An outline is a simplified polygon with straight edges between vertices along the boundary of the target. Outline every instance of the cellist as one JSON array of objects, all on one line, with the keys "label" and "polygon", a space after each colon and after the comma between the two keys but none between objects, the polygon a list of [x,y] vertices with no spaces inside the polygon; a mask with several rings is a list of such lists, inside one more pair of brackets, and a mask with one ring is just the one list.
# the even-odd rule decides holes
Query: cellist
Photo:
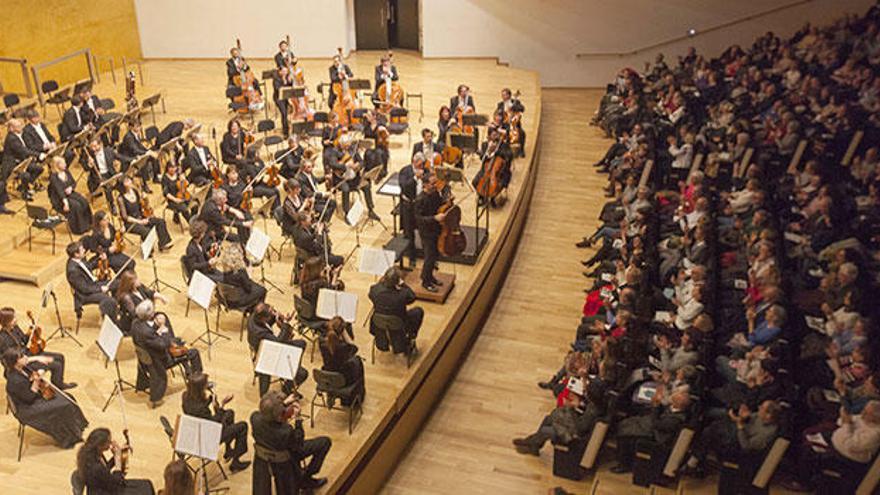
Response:
[{"label": "cellist", "polygon": [[[480,169],[472,181],[473,187],[479,191],[478,185],[483,177],[488,173],[492,173],[491,167],[495,157],[501,157],[504,161],[503,165],[496,178],[499,190],[505,190],[509,184],[511,177],[511,162],[513,157],[512,152],[505,139],[501,128],[489,128],[489,138],[486,142],[482,144],[480,152],[482,159],[482,164]],[[496,206],[494,198],[489,198],[491,205]],[[479,200],[482,204],[487,198],[480,196]]]},{"label": "cellist", "polygon": [[501,90],[501,101],[499,101],[496,108],[496,112],[502,112],[504,117],[504,121],[514,128],[519,135],[518,140],[519,147],[518,156],[525,156],[525,133],[522,128],[521,121],[521,114],[525,111],[524,106],[519,98],[513,98],[510,88],[505,88]]},{"label": "cellist", "polygon": [[[333,56],[333,65],[330,66],[329,73],[331,87],[333,83],[341,83],[343,79],[347,78],[349,79],[353,78],[353,73],[349,67],[342,59],[341,55],[338,54]],[[335,95],[331,90],[328,101],[330,109],[333,109],[336,99]]]}]

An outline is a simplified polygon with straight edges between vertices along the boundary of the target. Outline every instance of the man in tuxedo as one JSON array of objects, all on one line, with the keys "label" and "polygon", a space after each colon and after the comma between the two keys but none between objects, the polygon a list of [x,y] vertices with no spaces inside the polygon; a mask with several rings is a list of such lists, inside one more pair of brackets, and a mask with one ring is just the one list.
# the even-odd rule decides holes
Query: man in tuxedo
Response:
[{"label": "man in tuxedo", "polygon": [[453,114],[456,114],[456,109],[460,106],[464,108],[470,107],[475,110],[474,98],[470,94],[470,88],[466,85],[462,84],[457,87],[457,94],[450,99],[450,109]]},{"label": "man in tuxedo", "polygon": [[[115,151],[109,147],[105,147],[103,141],[95,136],[89,144],[89,151],[85,155],[86,167],[89,171],[87,183],[90,192],[93,192],[105,181],[116,175],[117,171],[115,163],[119,162],[119,158]],[[111,211],[115,209],[111,188],[107,187],[104,192],[106,200],[111,207]]]},{"label": "man in tuxedo", "polygon": [[401,228],[405,237],[410,243],[406,254],[410,257],[410,266],[415,266],[415,231],[416,227],[415,206],[415,200],[422,191],[425,174],[425,159],[421,152],[414,154],[411,164],[407,165],[400,170],[398,177],[398,182],[401,190],[399,207]]},{"label": "man in tuxedo", "polygon": [[128,130],[124,136],[119,149],[119,154],[123,157],[123,161],[129,164],[144,155],[149,155],[149,157],[139,172],[144,186],[143,190],[147,194],[151,193],[148,184],[151,179],[155,182],[160,182],[161,170],[156,152],[147,148],[141,140],[142,124],[137,120],[130,125]]},{"label": "man in tuxedo", "polygon": [[304,158],[298,171],[295,178],[301,185],[301,195],[304,200],[314,197],[314,205],[315,211],[319,212],[322,221],[328,223],[332,220],[336,205],[335,199],[329,195],[318,191],[317,186],[325,181],[326,177],[316,178],[313,173],[314,161],[310,158]]},{"label": "man in tuxedo", "polygon": [[369,288],[369,296],[376,314],[395,316],[401,319],[404,323],[404,335],[392,335],[390,344],[386,339],[384,335],[376,331],[371,320],[370,331],[376,338],[376,345],[380,350],[387,351],[390,346],[395,353],[408,352],[407,342],[415,340],[422,324],[424,316],[424,310],[420,307],[406,308],[415,301],[415,295],[411,288],[404,283],[399,268],[392,266],[385,273],[380,281]]},{"label": "man in tuxedo", "polygon": [[210,163],[216,161],[209,148],[204,145],[204,135],[197,133],[192,136],[193,145],[188,152],[184,161],[188,174],[188,180],[198,186],[202,186],[211,182],[212,178],[210,170]]},{"label": "man in tuxedo", "polygon": [[[308,213],[300,212],[295,216],[297,224],[293,231],[294,244],[298,250],[307,255],[306,258],[311,257],[317,257],[324,258],[325,246],[322,238],[317,235],[312,225],[311,217]],[[335,268],[341,265],[344,261],[344,257],[331,253],[328,249],[327,261],[330,266]],[[326,229],[326,223],[321,228]]]},{"label": "man in tuxedo", "polygon": [[97,127],[102,123],[105,112],[101,105],[100,99],[91,92],[91,87],[85,87],[80,94],[83,102],[83,106],[82,110],[85,121]]},{"label": "man in tuxedo", "polygon": [[437,189],[436,177],[432,177],[429,181],[424,182],[422,193],[417,196],[414,205],[416,225],[419,233],[424,254],[423,268],[421,274],[422,285],[428,292],[438,292],[437,286],[442,284],[433,275],[439,255],[437,244],[441,229],[441,223],[445,218],[446,214],[437,212],[444,201]]},{"label": "man in tuxedo", "polygon": [[276,64],[276,68],[279,69],[287,67],[287,62],[292,62],[295,57],[287,41],[288,40],[281,40],[278,45],[280,50],[275,54],[274,59]]},{"label": "man in tuxedo", "polygon": [[[228,86],[235,86],[234,77],[240,75],[240,73],[246,72],[251,69],[248,64],[241,55],[239,49],[234,47],[235,48],[230,49],[230,57],[226,62],[226,67],[228,79]],[[253,89],[261,94],[261,91],[259,83],[255,77]]]},{"label": "man in tuxedo", "polygon": [[[333,65],[330,66],[329,71],[329,76],[331,84],[341,82],[344,78],[353,79],[353,73],[347,64],[342,61],[341,55],[336,54],[333,58]],[[328,101],[330,110],[332,109],[335,103],[335,94],[331,89]]]},{"label": "man in tuxedo", "polygon": [[[226,236],[230,242],[246,243],[250,235],[250,229],[253,225],[253,220],[247,218],[243,212],[227,204],[228,198],[227,192],[220,187],[212,191],[211,199],[206,202],[198,218],[204,221],[217,240],[221,240]],[[238,234],[226,234],[227,227],[235,227]]]},{"label": "man in tuxedo", "polygon": [[66,278],[74,292],[74,297],[80,305],[97,304],[103,315],[107,315],[115,319],[117,312],[117,305],[111,294],[110,287],[97,280],[92,272],[92,268],[85,259],[86,252],[80,241],[73,241],[66,248],[68,259],[66,267]]},{"label": "man in tuxedo", "polygon": [[25,143],[30,150],[39,153],[44,154],[54,149],[57,145],[54,136],[50,133],[48,128],[42,121],[41,114],[35,110],[31,110],[28,114],[28,124],[24,126],[23,135]]},{"label": "man in tuxedo", "polygon": [[294,178],[297,174],[303,157],[304,150],[299,143],[299,138],[295,133],[287,138],[287,149],[277,151],[274,155],[275,160],[281,159],[279,170],[279,174],[286,179]]},{"label": "man in tuxedo", "polygon": [[209,257],[208,252],[212,244],[219,240],[208,234],[208,226],[203,220],[194,220],[190,225],[190,231],[191,239],[187,245],[182,261],[188,278],[197,270],[216,282],[222,282],[239,288],[242,294],[239,300],[229,302],[237,307],[249,307],[265,299],[266,288],[251,280],[245,269],[223,272],[216,267],[220,257]]},{"label": "man in tuxedo", "polygon": [[[374,102],[379,100],[378,90],[381,85],[386,82],[386,79],[390,79],[390,81],[398,81],[399,77],[397,69],[391,62],[391,59],[388,55],[381,58],[380,64],[375,66],[374,71],[374,86],[375,90],[373,96]],[[390,90],[390,87],[386,89]]]},{"label": "man in tuxedo", "polygon": [[[40,153],[31,149],[26,145],[23,134],[23,122],[17,118],[13,118],[7,124],[7,133],[4,143],[4,148],[2,160],[0,164],[0,176],[4,182],[9,178],[16,166],[29,157],[39,159]],[[25,201],[33,200],[31,185],[43,170],[42,164],[32,162],[26,169],[20,173],[20,180],[19,191]]]},{"label": "man in tuxedo", "polygon": [[432,129],[425,128],[421,130],[422,141],[414,144],[412,152],[413,156],[420,152],[424,156],[425,160],[432,161],[434,153],[442,153],[444,148],[444,144],[440,142],[434,142],[433,139],[434,135]]},{"label": "man in tuxedo", "polygon": [[62,141],[67,141],[83,130],[88,123],[84,115],[83,102],[82,98],[78,95],[71,96],[71,107],[66,110],[63,116],[60,128],[60,137]]}]

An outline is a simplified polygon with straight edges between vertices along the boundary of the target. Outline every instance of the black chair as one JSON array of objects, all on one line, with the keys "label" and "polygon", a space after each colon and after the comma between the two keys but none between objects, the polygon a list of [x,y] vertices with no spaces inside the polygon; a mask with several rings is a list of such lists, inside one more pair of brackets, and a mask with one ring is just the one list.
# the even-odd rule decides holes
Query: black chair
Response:
[{"label": "black chair", "polygon": [[408,111],[404,108],[397,107],[390,110],[389,115],[389,121],[386,125],[386,128],[391,135],[401,135],[406,132],[408,135],[408,141],[411,145],[411,130],[406,120],[408,117]]},{"label": "black chair", "polygon": [[724,452],[719,455],[720,467],[718,495],[768,495],[770,481],[783,458],[791,442],[791,423],[789,415],[790,407],[787,402],[781,402],[783,410],[778,419],[779,427],[779,434],[767,448],[760,452],[754,453],[732,452]]},{"label": "black chair", "polygon": [[63,118],[63,107],[65,103],[70,101],[70,93],[72,88],[68,86],[60,90],[57,81],[53,80],[49,80],[41,83],[41,89],[44,95],[48,95],[44,102],[47,104],[53,104],[58,112],[59,118]]},{"label": "black chair", "polygon": [[348,127],[354,131],[363,133],[366,125],[363,121],[367,113],[367,109],[363,108],[356,108],[351,113],[351,119],[360,119],[363,123],[352,124]]},{"label": "black chair", "polygon": [[[30,221],[28,225],[28,252],[32,251],[32,230],[35,228],[39,230],[47,231],[51,232],[52,238],[52,254],[54,257],[56,250],[56,240],[57,236],[56,229],[59,225],[66,221],[60,216],[50,216],[46,208],[30,204],[26,204],[26,208],[27,214]],[[71,241],[73,240],[71,234]]]},{"label": "black chair", "polygon": [[858,495],[871,495],[877,493],[878,481],[880,481],[880,452],[877,452],[870,464],[862,464],[846,460],[839,456],[824,462],[819,471],[814,477],[815,485],[815,493],[823,495],[851,493]]},{"label": "black chair", "polygon": [[323,133],[323,129],[325,125],[329,122],[329,112],[317,111],[313,116],[313,125],[312,129],[308,130],[307,134],[309,138],[316,138],[321,139]]},{"label": "black chair", "polygon": [[[311,402],[310,424],[314,429],[315,406],[319,397],[323,406],[329,411],[336,409],[348,409],[349,413],[348,424],[349,435],[353,430],[354,420],[362,415],[362,398],[359,392],[360,382],[346,384],[344,376],[340,373],[315,368],[312,375],[316,383],[316,391]],[[350,406],[342,406],[336,407],[336,400],[350,402]]]},{"label": "black chair", "polygon": [[115,101],[111,98],[104,98],[99,100],[100,107],[104,110],[107,111],[114,109],[116,106]]},{"label": "black chair", "polygon": [[[371,318],[371,323],[377,332],[385,335],[390,350],[395,351],[393,343],[393,336],[398,334],[403,335],[406,343],[406,349],[402,352],[406,355],[407,361],[407,368],[409,368],[415,356],[417,350],[415,338],[405,335],[405,324],[402,319],[394,315],[387,315],[378,313],[374,313]],[[375,353],[377,349],[376,337],[374,335],[371,351],[371,364],[375,364]]]},{"label": "black chair", "polygon": [[[181,257],[180,260],[182,277],[185,283],[185,287],[189,287],[190,282],[192,274],[188,272],[188,270],[183,257]],[[190,306],[191,301],[189,297],[187,297],[185,313],[185,316],[188,317]]]},{"label": "black chair", "polygon": [[[283,206],[278,205],[272,212],[272,216],[276,223],[282,230],[282,235],[283,239],[281,245],[277,248],[278,260],[280,261],[282,257],[285,245],[294,243],[292,235],[288,234],[283,231],[283,214],[284,216]],[[295,276],[298,274],[298,268],[295,264],[293,272]]]},{"label": "black chair", "polygon": [[237,311],[241,312],[241,316],[239,340],[243,340],[245,325],[248,316],[253,309],[253,305],[244,305],[237,302],[243,299],[244,293],[239,287],[221,282],[217,282],[216,287],[216,291],[218,303],[215,328],[219,328],[219,322],[221,309],[225,312]]},{"label": "black chair", "polygon": [[20,103],[20,97],[16,94],[10,93],[3,96],[3,101],[6,108],[11,108]]},{"label": "black chair", "polygon": [[226,90],[226,96],[230,101],[228,107],[229,111],[237,113],[243,108],[247,108],[247,102],[234,102],[233,99],[242,96],[242,89],[237,86],[229,86]]},{"label": "black chair", "polygon": [[323,329],[326,322],[315,315],[315,309],[311,302],[295,294],[294,295],[294,308],[296,312],[296,317],[297,323],[296,330],[311,347],[310,354],[310,362],[314,362],[314,352]]},{"label": "black chair", "polygon": [[278,135],[269,135],[268,133],[276,128],[274,121],[269,119],[259,120],[257,124],[257,131],[264,133],[264,144],[267,146],[275,146],[283,142],[284,138]]},{"label": "black chair", "polygon": [[7,405],[13,416],[19,424],[17,431],[17,434],[19,438],[18,455],[17,459],[19,463],[20,462],[23,450],[24,436],[26,426],[21,420],[18,415],[17,406],[9,395],[7,393]]}]

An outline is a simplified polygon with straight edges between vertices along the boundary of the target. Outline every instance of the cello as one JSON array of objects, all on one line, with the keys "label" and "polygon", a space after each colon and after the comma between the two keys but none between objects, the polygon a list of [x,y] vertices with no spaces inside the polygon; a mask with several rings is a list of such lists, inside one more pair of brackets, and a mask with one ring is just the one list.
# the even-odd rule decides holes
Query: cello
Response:
[{"label": "cello", "polygon": [[341,126],[346,127],[351,123],[350,113],[357,108],[355,92],[349,88],[349,78],[344,70],[343,55],[342,47],[338,47],[338,58],[340,62],[340,68],[337,72],[340,81],[333,83],[331,89],[335,95],[335,102],[332,110],[338,117],[338,121]]},{"label": "cello", "polygon": [[233,78],[233,84],[241,89],[241,94],[233,98],[233,103],[239,103],[237,110],[238,113],[246,114],[250,111],[257,111],[262,109],[264,104],[262,96],[254,87],[256,81],[253,72],[247,64],[241,54],[241,46],[240,39],[236,38],[236,47],[238,50],[238,56],[236,60],[236,65],[239,71]]},{"label": "cello", "polygon": [[479,174],[479,178],[475,186],[476,192],[481,199],[493,199],[498,196],[502,189],[500,176],[507,164],[505,157],[498,153],[502,142],[501,137],[494,142],[494,147],[487,147],[487,151],[482,161],[482,166]]},{"label": "cello", "polygon": [[[387,56],[381,60],[383,71],[383,81],[376,90],[379,102],[379,110],[383,113],[387,114],[394,108],[402,107],[404,93],[402,88],[396,81],[392,80],[392,73],[390,68],[392,61],[393,54],[390,50]],[[385,72],[385,63],[388,62],[388,72]]]},{"label": "cello", "polygon": [[460,207],[454,203],[454,198],[450,195],[438,210],[438,212],[447,214],[441,223],[441,232],[437,240],[439,253],[445,256],[457,256],[464,252],[467,245],[467,240],[465,235],[461,228],[461,221],[462,213]]}]

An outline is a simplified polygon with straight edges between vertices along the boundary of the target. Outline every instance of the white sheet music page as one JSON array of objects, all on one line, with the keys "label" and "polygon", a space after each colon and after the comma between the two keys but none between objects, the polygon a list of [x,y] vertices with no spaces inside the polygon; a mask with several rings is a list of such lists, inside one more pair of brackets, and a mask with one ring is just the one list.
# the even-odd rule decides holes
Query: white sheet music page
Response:
[{"label": "white sheet music page", "polygon": [[316,315],[323,319],[330,319],[336,316],[340,316],[345,322],[352,323],[356,322],[358,298],[357,294],[321,288],[319,292],[316,310]]},{"label": "white sheet music page", "polygon": [[188,297],[194,302],[203,308],[207,310],[210,305],[211,299],[216,283],[211,279],[199,271],[195,271],[192,276],[188,289]]},{"label": "white sheet music page", "polygon": [[245,247],[246,252],[256,260],[263,260],[267,249],[271,242],[271,238],[259,228],[253,227],[251,230],[251,234]]},{"label": "white sheet music page", "polygon": [[359,272],[382,276],[395,263],[395,252],[379,248],[363,247],[360,253],[360,261]]}]

